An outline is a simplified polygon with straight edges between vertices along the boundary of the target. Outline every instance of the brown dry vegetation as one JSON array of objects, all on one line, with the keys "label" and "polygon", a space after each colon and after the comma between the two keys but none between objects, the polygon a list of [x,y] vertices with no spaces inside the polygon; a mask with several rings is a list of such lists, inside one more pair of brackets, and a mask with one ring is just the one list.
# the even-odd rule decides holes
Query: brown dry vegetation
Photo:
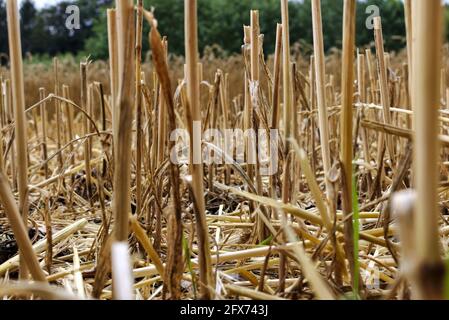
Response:
[{"label": "brown dry vegetation", "polygon": [[[438,0],[426,1],[430,6],[414,5],[407,31],[417,30],[413,47],[400,53],[384,53],[380,27],[376,29],[376,48],[352,50],[354,39],[351,29],[355,0],[345,0],[344,47],[320,59],[320,46],[316,45],[313,59],[286,48],[287,39],[280,28],[277,54],[266,58],[253,39],[260,39],[256,12],[252,12],[252,25],[242,30],[242,54],[218,59],[210,49],[196,64],[195,42],[187,42],[187,59],[166,55],[167,44],[159,35],[151,13],[128,1],[107,16],[113,18],[117,12],[130,20],[128,29],[110,20],[110,33],[117,42],[110,62],[87,62],[85,79],[76,60],[55,61],[55,68],[26,62],[23,72],[26,116],[25,123],[18,124],[13,112],[17,92],[9,69],[2,69],[1,129],[2,147],[0,186],[0,297],[11,298],[24,297],[70,299],[110,298],[165,299],[230,299],[238,297],[253,299],[328,299],[347,298],[377,299],[444,298],[445,274],[443,259],[447,254],[449,230],[448,190],[449,92],[447,73],[448,49],[438,40],[439,19],[432,17],[442,12]],[[241,163],[197,166],[175,165],[168,160],[172,145],[168,134],[175,128],[191,129],[191,120],[200,119],[204,128],[279,128],[282,142],[278,145],[279,169],[273,177],[260,176],[257,166]],[[195,36],[195,0],[188,0],[186,34]],[[26,129],[26,164],[18,161],[20,124]],[[152,52],[144,55],[142,65],[132,49],[141,41],[150,41]],[[141,23],[152,23],[152,36],[126,37],[139,32]],[[17,181],[24,167],[29,188],[23,195]],[[315,19],[315,45],[323,38]],[[130,257],[116,245],[126,242]],[[132,265],[128,283],[126,258]],[[257,80],[260,84],[259,91],[249,90]],[[29,209],[20,202],[18,197],[26,197]],[[123,282],[113,275],[124,271]],[[283,12],[285,29],[288,12]],[[135,79],[142,71],[142,82]],[[18,249],[25,257],[19,260]],[[30,242],[25,235],[29,229]]]}]

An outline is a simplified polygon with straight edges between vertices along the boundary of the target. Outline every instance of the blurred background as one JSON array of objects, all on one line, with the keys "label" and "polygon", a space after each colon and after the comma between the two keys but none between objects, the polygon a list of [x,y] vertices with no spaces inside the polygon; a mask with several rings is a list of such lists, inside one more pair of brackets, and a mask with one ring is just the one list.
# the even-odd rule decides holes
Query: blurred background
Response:
[{"label": "blurred background", "polygon": [[[75,1],[55,0],[20,0],[22,22],[22,40],[24,53],[35,60],[45,60],[55,55],[89,56],[95,60],[108,58],[106,14],[104,9],[112,6],[115,0],[79,0]],[[274,51],[276,23],[280,21],[280,0],[198,0],[200,51],[208,50],[221,57],[239,52],[242,44],[242,26],[249,23],[249,9],[260,9],[261,32],[265,35],[264,48],[266,54],[270,54]],[[373,31],[366,28],[366,21],[372,13],[366,11],[368,6],[377,5],[382,16],[386,50],[397,51],[405,46],[405,34],[403,4],[401,0],[359,0],[357,11],[357,46],[369,46],[373,41]],[[146,9],[154,8],[161,33],[168,37],[170,54],[182,55],[184,49],[183,12],[184,0],[144,0]],[[302,54],[307,55],[312,51],[312,25],[310,0],[290,1],[291,41]],[[341,47],[343,0],[322,0],[325,47],[327,51]],[[0,0],[0,49],[3,65],[7,63],[6,0]],[[77,30],[68,30],[65,25],[67,17],[66,8],[73,3],[79,7],[81,28]],[[449,8],[446,4],[446,27],[449,22]],[[148,41],[144,41],[144,50],[148,49]]]}]

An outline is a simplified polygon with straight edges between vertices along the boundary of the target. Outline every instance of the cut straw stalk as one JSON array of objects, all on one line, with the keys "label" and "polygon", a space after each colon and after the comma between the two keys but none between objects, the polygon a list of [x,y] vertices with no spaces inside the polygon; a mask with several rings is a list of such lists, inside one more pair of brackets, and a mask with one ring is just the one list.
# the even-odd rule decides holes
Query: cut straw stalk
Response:
[{"label": "cut straw stalk", "polygon": [[[201,290],[201,298],[208,299],[212,297],[212,290],[209,290],[209,286],[214,287],[214,283],[212,273],[211,259],[209,243],[209,235],[205,212],[205,206],[203,186],[203,165],[191,158],[192,187],[195,200],[197,207],[197,228],[199,252],[200,274],[200,279],[202,283]],[[185,0],[185,36],[187,80],[187,94],[190,113],[194,122],[198,123],[202,122],[200,103],[200,97],[198,69],[198,41],[197,18],[197,0]],[[191,155],[198,153],[199,150],[194,150],[199,144],[201,149],[201,141],[195,142],[193,132],[190,132],[191,142]]]},{"label": "cut straw stalk", "polygon": [[370,93],[371,97],[370,102],[373,103],[377,103],[377,99],[376,92],[377,85],[375,77],[374,67],[373,67],[371,50],[370,49],[366,49],[365,51],[367,67],[369,78]]},{"label": "cut straw stalk", "polygon": [[293,93],[291,69],[290,47],[289,24],[288,0],[281,0],[282,30],[283,28],[282,36],[283,60],[283,76],[284,116],[285,138],[286,149],[285,152],[287,155],[290,150],[290,144],[289,139],[294,137],[296,132],[296,124],[292,121],[293,117]]},{"label": "cut straw stalk", "polygon": [[[94,107],[95,103],[94,96],[94,83],[90,83],[88,87],[88,92],[87,109],[86,111],[89,117],[85,117],[86,132],[85,133],[86,136],[90,135],[94,130],[93,127],[92,123],[95,122],[94,117]],[[92,157],[93,140],[91,136],[89,136],[85,144],[88,148],[88,156],[89,164]],[[90,197],[89,199],[93,205],[93,202],[92,197]],[[89,192],[93,192],[93,190],[89,190]],[[92,174],[88,174],[89,177]],[[90,193],[88,195],[92,196]],[[92,179],[92,177],[89,178]]]},{"label": "cut straw stalk", "polygon": [[341,117],[341,154],[340,154],[343,170],[343,210],[346,220],[344,225],[345,245],[346,256],[349,261],[353,285],[357,284],[358,274],[355,261],[353,237],[353,225],[351,215],[353,206],[352,201],[352,183],[353,167],[352,163],[353,159],[353,94],[354,88],[353,84],[354,74],[355,33],[356,15],[356,0],[344,0],[343,31],[342,78],[341,87],[342,85],[342,96],[341,100],[342,104]]},{"label": "cut straw stalk", "polygon": [[250,19],[251,23],[250,28],[251,26],[251,79],[254,85],[258,84],[260,78],[259,55],[260,51],[259,40],[260,29],[259,24],[259,11],[252,9]]},{"label": "cut straw stalk", "polygon": [[[285,145],[284,154],[286,160],[284,163],[284,176],[282,186],[282,198],[284,203],[290,202],[291,197],[291,167],[293,155],[290,153],[291,147],[290,139],[295,137],[296,133],[296,122],[291,120],[297,118],[294,116],[293,89],[292,73],[290,51],[290,36],[289,21],[288,0],[281,0],[282,34],[282,46],[283,52],[282,56],[283,70],[283,95],[284,141]],[[285,254],[280,254],[279,277],[280,281],[279,292],[285,292],[285,285],[287,258]]]},{"label": "cut straw stalk", "polygon": [[[218,70],[218,73],[223,81],[221,82],[219,87],[220,94],[220,98],[222,109],[222,125],[224,129],[229,128],[229,114],[230,116],[229,107],[229,74],[224,74],[222,70]],[[231,170],[229,166],[225,164],[225,183],[230,185],[231,174]]]},{"label": "cut straw stalk", "polygon": [[280,105],[280,97],[279,93],[281,69],[282,40],[283,34],[282,24],[277,24],[276,39],[276,43],[274,63],[273,91],[272,97],[273,98],[272,120],[271,125],[272,129],[279,129]]},{"label": "cut straw stalk", "polygon": [[[157,164],[160,165],[164,160],[166,150],[167,120],[167,109],[163,91],[162,87],[159,85],[155,87],[160,89],[158,93],[159,97],[159,103],[157,111],[158,112],[157,117],[158,123],[156,131],[157,133]],[[167,60],[168,52],[168,41],[164,37],[162,41],[164,49],[164,54]]]},{"label": "cut straw stalk", "polygon": [[[49,179],[49,170],[47,161],[48,157],[47,144],[47,115],[46,104],[47,103],[43,102],[40,107],[41,124],[42,128],[42,160],[44,164],[44,169],[45,179]],[[46,95],[45,90],[45,88],[40,88],[39,91],[40,95],[40,99],[41,101],[45,99]]]},{"label": "cut straw stalk", "polygon": [[414,152],[415,166],[415,178],[417,193],[417,201],[415,219],[415,240],[417,265],[415,294],[418,299],[439,299],[443,297],[444,265],[440,256],[438,224],[439,209],[437,192],[438,180],[438,157],[439,153],[438,130],[438,112],[440,101],[440,77],[442,30],[442,4],[440,0],[432,0],[428,1],[415,1],[413,9],[416,10],[416,19],[412,21],[415,39],[412,56],[413,60],[412,73],[420,76],[413,77],[412,99],[415,112],[416,135]]},{"label": "cut straw stalk", "polygon": [[[315,74],[318,109],[320,127],[321,147],[325,177],[325,183],[327,195],[327,199],[326,208],[320,207],[320,212],[328,232],[331,234],[333,229],[331,222],[336,213],[336,200],[334,187],[332,183],[329,179],[329,175],[332,168],[329,138],[329,126],[325,90],[325,63],[321,9],[321,0],[312,0],[312,10],[314,49]],[[333,244],[337,253],[337,261],[339,265],[338,269],[346,274],[344,259],[342,252],[334,237]],[[321,197],[321,193],[317,187],[313,188],[316,183],[314,179],[309,174],[309,186],[315,191],[314,195],[318,205],[320,203]],[[311,171],[307,158],[304,152],[299,153],[303,170],[307,170]]]},{"label": "cut straw stalk", "polygon": [[335,214],[335,197],[332,184],[328,178],[332,165],[331,160],[329,137],[329,129],[328,116],[325,93],[325,63],[323,37],[321,13],[321,0],[312,0],[313,37],[314,41],[315,73],[318,109],[320,128],[321,146],[325,176],[326,177],[325,181],[328,203],[328,211],[327,214],[330,220]]},{"label": "cut straw stalk", "polygon": [[[248,84],[251,79],[251,69],[249,72],[247,69],[248,63],[252,62],[248,61],[248,54],[251,61],[251,42],[252,34],[250,26],[243,26],[244,32],[244,37],[243,56],[245,68],[244,77],[244,130],[250,130],[253,126],[253,113],[251,99],[251,94],[250,85]],[[248,163],[254,163],[255,159],[254,140],[255,139],[252,135],[248,135],[246,139],[246,158]],[[249,177],[253,182],[254,178],[254,166],[251,164],[247,164],[247,172]],[[253,208],[253,203],[249,205]]]},{"label": "cut straw stalk", "polygon": [[[408,86],[408,90],[406,90],[408,95],[407,99],[411,102],[410,91],[412,87],[412,76],[413,74],[412,69],[413,59],[412,61],[413,49],[413,41],[412,18],[412,0],[404,0],[404,10],[406,30],[407,46],[407,60],[408,76],[407,78],[408,82],[404,85]],[[406,106],[409,107],[411,106]]]},{"label": "cut straw stalk", "polygon": [[[4,82],[5,96],[5,106],[7,117],[7,123],[10,124],[14,122],[14,113],[12,100],[11,83],[10,79],[6,79]],[[16,150],[14,142],[11,146],[10,157],[10,167],[12,178],[12,185],[14,192],[17,188],[17,171],[15,158]]]},{"label": "cut straw stalk", "polygon": [[[119,281],[121,276],[124,280],[129,280],[129,266],[123,265],[130,261],[128,251],[123,248],[128,248],[128,224],[131,207],[130,189],[131,185],[131,164],[132,142],[132,126],[134,107],[135,91],[135,30],[136,26],[134,16],[134,6],[132,0],[117,1],[118,38],[119,66],[119,89],[116,104],[116,109],[119,110],[118,115],[118,124],[114,155],[115,161],[114,182],[113,212],[115,217],[114,234],[114,238],[116,242],[112,245],[113,276],[115,281],[113,287],[114,298],[118,299],[132,297],[132,289],[130,281]],[[120,259],[124,260],[120,264]],[[124,275],[119,273],[124,271]],[[115,265],[118,269],[114,270]]]},{"label": "cut straw stalk", "polygon": [[118,63],[117,24],[117,18],[115,9],[108,9],[107,12],[108,36],[109,54],[110,78],[111,95],[112,115],[112,121],[114,142],[115,144],[115,137],[117,136],[118,116],[117,104],[116,103],[118,88],[118,74],[119,70]]},{"label": "cut straw stalk", "polygon": [[247,129],[251,126],[250,120],[250,112],[251,108],[250,103],[249,87],[247,84],[250,79],[248,79],[249,73],[247,69],[248,55],[249,50],[250,52],[251,36],[251,31],[250,26],[243,25],[243,30],[244,36],[243,41],[244,43],[242,47],[242,53],[245,67],[244,74],[244,113],[245,111],[244,118],[244,128]]},{"label": "cut straw stalk", "polygon": [[[357,76],[359,103],[366,103],[366,93],[365,70],[365,55],[361,54],[357,54]],[[370,163],[370,154],[369,137],[365,128],[361,128],[361,137],[363,145],[363,152],[366,163]],[[363,110],[360,110],[361,116],[363,116]]]},{"label": "cut straw stalk", "polygon": [[130,257],[128,250],[128,242],[114,242],[111,247],[111,264],[112,270],[113,292],[113,296],[115,300],[133,300],[133,282]]},{"label": "cut straw stalk", "polygon": [[[381,102],[383,106],[383,115],[384,123],[390,125],[392,124],[390,108],[390,102],[391,104],[390,95],[390,91],[388,86],[388,82],[387,67],[385,61],[385,57],[383,37],[381,17],[374,17],[374,31],[375,37],[378,66],[379,80],[380,84]],[[394,153],[393,140],[390,136],[386,137],[387,148],[389,152],[390,158],[393,163],[394,159]]]},{"label": "cut straw stalk", "polygon": [[[168,246],[166,271],[160,274],[165,276],[166,285],[165,288],[170,293],[170,299],[179,300],[181,296],[180,283],[182,278],[183,268],[182,242],[183,236],[182,213],[180,192],[181,186],[179,168],[177,164],[170,162],[170,182],[172,186],[171,190],[173,207],[173,211],[168,219],[168,237],[167,242]],[[170,78],[167,59],[166,49],[159,33],[154,19],[149,20],[151,24],[150,41],[153,56],[153,60],[161,87],[161,92],[163,93],[167,106],[169,125],[169,130],[173,133],[176,129],[176,123],[175,106],[172,94]],[[169,145],[170,150],[175,149],[175,141],[170,140]],[[154,256],[155,251],[146,246],[147,251]]]},{"label": "cut straw stalk", "polygon": [[[257,129],[254,126],[256,122],[256,108],[258,108],[258,95],[260,75],[259,56],[260,49],[259,42],[260,27],[259,26],[259,12],[256,10],[252,10],[250,14],[250,59],[251,75],[250,73],[251,80],[249,84],[249,95],[250,99],[249,108],[249,127],[255,130]],[[250,145],[248,149],[249,152],[255,154],[249,154],[248,157],[249,159],[253,159],[257,161],[257,153],[256,148],[253,147],[253,143],[255,143],[255,137],[250,139]],[[253,174],[254,174],[254,169],[258,166],[251,165]],[[259,174],[255,172],[256,176]]]},{"label": "cut straw stalk", "polygon": [[[280,94],[281,68],[282,40],[282,32],[283,34],[282,24],[277,24],[275,53],[273,72],[273,85],[272,102],[272,107],[271,130],[279,129],[280,109]],[[276,185],[278,177],[277,175],[270,175],[270,196],[273,198],[277,198],[277,189]],[[273,211],[274,216],[276,217],[277,213],[276,211]],[[270,145],[275,142],[270,141]],[[270,156],[272,160],[275,157]],[[272,168],[276,170],[280,168]],[[274,151],[278,153],[278,150]],[[270,150],[271,153],[271,147]]]},{"label": "cut straw stalk", "polygon": [[[56,98],[54,102],[55,103],[56,115],[56,124],[57,136],[56,134],[57,142],[57,150],[61,149],[62,142],[61,137],[61,128],[62,122],[60,105],[60,101]],[[59,62],[58,58],[55,57],[53,60],[54,72],[54,81],[55,79],[54,88],[54,94],[59,97]],[[62,152],[57,154],[59,155],[58,156],[59,170],[63,170],[64,163],[63,162]]]},{"label": "cut straw stalk", "polygon": [[[24,86],[23,73],[22,49],[20,31],[20,20],[18,8],[16,0],[7,0],[7,11],[8,29],[10,56],[11,71],[12,91],[14,109],[15,123],[15,142],[17,155],[18,171],[19,210],[22,216],[23,221],[26,227],[28,216],[28,165],[27,134],[25,108]],[[26,277],[26,267],[25,262],[21,266],[20,271],[22,277]],[[25,260],[24,252],[22,252],[22,260]]]},{"label": "cut straw stalk", "polygon": [[[88,107],[89,109],[89,99],[87,73],[88,63],[83,61],[80,65],[81,90],[81,107],[83,111],[89,114]],[[84,156],[86,180],[86,190],[89,201],[91,201],[91,174],[92,172],[90,162],[90,141],[88,140],[84,145]],[[88,134],[89,122],[87,117],[83,123],[83,134],[86,135]]]},{"label": "cut straw stalk", "polygon": [[136,110],[136,211],[137,215],[140,215],[142,206],[142,159],[143,146],[142,109],[143,100],[142,99],[142,76],[141,72],[142,56],[142,38],[143,16],[143,0],[138,0],[136,23],[136,46],[135,50],[136,54],[136,80],[135,84],[136,104],[137,105]]},{"label": "cut straw stalk", "polygon": [[[355,24],[355,20],[356,0],[345,0],[344,5],[343,45],[342,70],[342,101],[341,124],[341,158],[346,176],[346,191],[349,196],[351,193],[352,180],[353,140],[353,94],[354,62]],[[352,206],[350,204],[346,209],[351,210]]]},{"label": "cut straw stalk", "polygon": [[[252,10],[250,19],[251,23],[251,82],[250,86],[251,104],[251,118],[254,131],[258,129],[259,90],[260,80],[260,70],[259,59],[261,50],[259,37],[260,37],[259,15],[259,11],[255,10]],[[256,218],[257,224],[257,234],[259,242],[264,241],[269,235],[259,214]],[[263,194],[263,190],[259,167],[259,163],[255,166],[256,170],[255,174],[257,190],[258,194]],[[256,154],[254,158],[258,162],[257,152],[258,154],[257,147],[255,148],[250,148],[251,151],[255,151]]]},{"label": "cut straw stalk", "polygon": [[135,40],[134,8],[132,0],[117,1],[118,33],[119,63],[119,90],[116,102],[118,111],[117,146],[115,153],[114,192],[114,201],[113,206],[115,217],[115,239],[118,241],[127,241],[128,237],[128,222],[131,206],[130,196],[131,156],[132,124],[134,104],[135,62],[134,53],[135,48],[134,44]]},{"label": "cut straw stalk", "polygon": [[31,241],[28,237],[28,232],[21,216],[8,182],[6,175],[2,172],[0,172],[0,200],[4,208],[20,250],[20,269],[23,270],[25,266],[35,281],[46,282],[44,274],[40,266],[32,247]]},{"label": "cut straw stalk", "polygon": [[[316,156],[315,147],[316,143],[314,137],[316,130],[316,123],[315,119],[312,119],[310,127],[311,133],[310,146],[312,151],[311,154],[311,160],[312,172],[316,172]],[[316,112],[316,85],[311,85],[309,89],[310,103],[310,108],[312,112]],[[313,55],[311,55],[310,58],[309,74],[309,78],[311,83],[316,83],[315,76],[316,75],[315,68],[315,59]]]},{"label": "cut straw stalk", "polygon": [[410,276],[411,268],[416,259],[414,259],[415,249],[414,251],[415,245],[414,244],[415,240],[413,236],[414,224],[414,209],[416,205],[416,195],[414,191],[408,190],[396,193],[392,195],[391,202],[392,213],[398,222],[398,235],[401,242],[402,262],[402,271],[406,276]]},{"label": "cut straw stalk", "polygon": [[[72,141],[74,138],[73,119],[74,121],[73,109],[67,104],[66,103],[67,123],[67,131],[68,141]],[[63,98],[67,100],[70,100],[70,93],[69,88],[67,85],[63,85]],[[71,158],[71,163],[72,167],[75,167],[75,158],[76,156],[72,153],[74,152],[74,148],[72,144],[71,143],[69,150],[70,150]],[[46,179],[48,179],[48,176],[46,176]]]},{"label": "cut straw stalk", "polygon": [[365,55],[358,53],[357,56],[357,82],[358,92],[359,102],[361,103],[365,103],[366,101],[366,90],[365,73],[366,75],[365,69]]}]

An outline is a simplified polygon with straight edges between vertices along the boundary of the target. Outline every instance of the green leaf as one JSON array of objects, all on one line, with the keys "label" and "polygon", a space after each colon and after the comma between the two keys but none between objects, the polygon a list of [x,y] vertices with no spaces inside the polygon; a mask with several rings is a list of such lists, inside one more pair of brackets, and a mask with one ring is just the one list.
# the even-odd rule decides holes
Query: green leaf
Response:
[{"label": "green leaf", "polygon": [[259,244],[259,246],[266,246],[270,245],[273,240],[273,236],[271,234],[270,236]]},{"label": "green leaf", "polygon": [[194,298],[196,301],[197,297],[197,292],[196,277],[193,268],[191,260],[191,255],[188,242],[185,236],[185,234],[183,234],[182,244],[183,246],[184,255],[186,258],[187,266],[192,278],[192,283]]},{"label": "green leaf", "polygon": [[359,282],[359,270],[360,272],[359,255],[360,223],[359,219],[360,215],[359,208],[359,199],[357,189],[355,172],[355,168],[354,168],[352,188],[352,194],[353,216],[353,235],[354,257],[354,287],[353,285],[354,296],[356,297],[358,296]]}]

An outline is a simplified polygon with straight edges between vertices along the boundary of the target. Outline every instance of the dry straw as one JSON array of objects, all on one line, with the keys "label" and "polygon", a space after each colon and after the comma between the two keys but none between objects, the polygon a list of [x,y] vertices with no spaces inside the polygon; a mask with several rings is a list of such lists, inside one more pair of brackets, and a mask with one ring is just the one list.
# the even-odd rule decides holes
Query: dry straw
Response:
[{"label": "dry straw", "polygon": [[118,2],[117,12],[118,20],[119,75],[119,89],[116,102],[116,108],[118,111],[117,141],[115,153],[116,164],[114,178],[114,203],[113,205],[115,217],[115,237],[117,241],[126,241],[128,238],[128,221],[131,205],[129,190],[131,175],[131,159],[132,125],[134,105],[135,63],[135,50],[134,41],[135,35],[134,8],[132,0]]},{"label": "dry straw", "polygon": [[440,238],[438,230],[438,221],[439,213],[437,187],[439,177],[438,168],[439,143],[437,138],[438,134],[438,111],[440,103],[440,78],[442,31],[442,6],[439,0],[415,1],[412,9],[417,11],[412,24],[415,40],[412,57],[413,63],[413,77],[412,99],[415,112],[415,123],[416,129],[414,165],[416,170],[415,175],[417,194],[417,202],[415,220],[415,240],[417,264],[415,293],[417,298],[424,299],[438,299],[442,297],[444,270],[440,254]]},{"label": "dry straw", "polygon": [[119,77],[118,58],[118,47],[117,22],[116,9],[108,9],[107,12],[108,36],[109,54],[110,76],[111,97],[112,113],[112,119],[114,138],[117,134],[118,114],[116,101],[118,92],[118,81]]},{"label": "dry straw", "polygon": [[[208,286],[214,287],[214,284],[210,259],[211,255],[210,253],[208,227],[205,215],[204,189],[203,186],[203,165],[197,163],[201,163],[201,159],[191,159],[192,184],[194,199],[196,206],[196,213],[197,233],[199,249],[200,279],[202,283],[201,290],[201,294],[202,298],[207,299],[212,297],[212,292]],[[186,77],[187,85],[187,95],[190,112],[193,121],[202,124],[202,117],[200,105],[200,97],[198,67],[198,47],[197,12],[197,0],[185,0],[185,40],[187,73]],[[191,150],[199,150],[197,145],[191,145]],[[192,141],[196,139],[192,131],[191,132]],[[192,156],[194,152],[191,152]]]},{"label": "dry straw", "polygon": [[[353,201],[357,201],[357,199],[353,199],[352,194],[353,156],[353,94],[354,88],[353,84],[354,72],[355,36],[356,4],[356,0],[344,0],[343,30],[342,77],[341,87],[342,92],[341,129],[341,150],[340,155],[342,166],[342,192],[343,190],[342,208],[346,218],[344,226],[345,246],[346,256],[350,265],[353,287],[358,283],[358,271],[355,266],[355,260],[358,259],[358,254],[354,253],[353,230],[353,223],[351,215],[353,212]],[[358,292],[358,287],[353,289]]]},{"label": "dry straw", "polygon": [[[0,298],[123,299],[341,299],[351,293],[360,299],[443,299],[442,245],[449,235],[449,228],[440,222],[447,217],[444,200],[449,190],[449,164],[441,146],[449,146],[446,127],[449,123],[447,73],[441,63],[449,52],[441,47],[441,1],[404,1],[408,55],[385,52],[380,20],[375,18],[376,57],[368,50],[355,54],[356,0],[343,0],[343,50],[324,52],[323,42],[328,26],[322,26],[321,0],[312,0],[313,54],[307,58],[290,54],[287,0],[281,0],[282,24],[276,25],[275,57],[265,60],[258,11],[251,11],[251,26],[244,26],[243,56],[198,58],[198,9],[196,0],[185,0],[185,61],[169,54],[169,39],[160,35],[153,11],[144,10],[142,0],[118,0],[115,9],[108,10],[109,63],[98,61],[69,62],[66,58],[55,58],[53,67],[38,67],[31,63],[24,66],[27,77],[23,79],[17,1],[7,0],[11,69],[0,76],[0,118],[1,130],[0,187],[1,217],[0,254],[12,233],[20,251],[0,263],[0,276],[6,277],[0,287]],[[202,141],[203,130],[217,128],[224,129],[278,129],[283,136],[270,156],[278,155],[278,172],[270,177],[262,177],[259,170],[267,158],[253,165],[235,161],[214,141]],[[186,128],[192,136],[190,150],[200,151],[204,146],[228,162],[203,165],[201,152],[191,152],[191,164],[174,164],[169,157],[179,141],[170,140],[169,132]],[[258,160],[258,150],[241,146],[248,160]],[[31,275],[33,282],[9,280],[19,268],[23,276]],[[144,17],[151,26],[149,39],[143,37]],[[142,57],[148,39],[151,47],[150,62]],[[44,282],[63,284],[68,290],[49,285]],[[43,74],[37,79],[31,75],[38,69]],[[40,230],[31,240],[28,231]],[[379,279],[380,289],[371,289]],[[28,90],[24,98],[24,80]]]},{"label": "dry straw", "polygon": [[[116,110],[118,110],[117,125],[116,148],[114,152],[115,158],[113,211],[115,219],[114,230],[114,235],[116,242],[113,246],[113,254],[114,252],[114,246],[121,248],[128,245],[128,226],[131,207],[130,191],[131,177],[132,130],[135,96],[135,31],[134,6],[132,0],[117,1],[118,39],[118,60],[119,70],[118,93],[116,101]],[[127,281],[118,282],[113,286],[115,299],[126,298],[131,296],[129,285]],[[128,260],[127,253],[123,250],[119,249],[117,253],[125,256],[112,258],[118,262],[125,265],[119,269],[124,271],[126,274],[118,274],[119,270],[113,270],[113,275],[122,277],[127,280]]]},{"label": "dry straw", "polygon": [[[17,2],[16,0],[8,0],[7,5],[8,30],[10,54],[12,91],[14,109],[15,123],[15,134],[16,136],[15,143],[17,155],[18,175],[19,208],[24,224],[27,225],[28,221],[28,140],[27,136],[25,108],[24,83],[23,74],[22,49],[20,31],[20,21]],[[21,276],[26,277],[27,273],[25,264],[21,264]],[[22,253],[22,260],[26,259],[24,251]]]},{"label": "dry straw", "polygon": [[324,49],[323,34],[321,18],[321,0],[312,0],[312,7],[313,28],[314,42],[314,50],[315,72],[317,99],[319,118],[322,156],[323,162],[328,203],[329,208],[327,214],[330,220],[335,214],[335,198],[333,186],[328,177],[332,165],[329,138],[329,127],[328,116],[325,92],[325,64]]},{"label": "dry straw", "polygon": [[[374,19],[374,32],[375,36],[376,48],[378,67],[379,78],[380,84],[381,102],[383,106],[383,117],[384,123],[388,125],[392,124],[390,106],[391,101],[390,98],[390,90],[388,84],[388,78],[386,61],[386,55],[384,49],[384,45],[382,29],[381,18],[376,16]],[[388,149],[391,161],[395,160],[394,156],[395,156],[392,137],[390,136],[386,136],[387,149]]]},{"label": "dry straw", "polygon": [[289,23],[288,0],[281,0],[282,31],[282,37],[283,39],[282,44],[283,52],[282,56],[283,70],[283,98],[284,104],[283,108],[284,112],[285,139],[286,147],[286,152],[288,153],[290,149],[289,146],[289,139],[294,137],[296,128],[296,124],[291,120],[295,118],[293,115],[293,94],[292,81],[291,68],[290,45],[290,32]]},{"label": "dry straw", "polygon": [[[168,244],[167,263],[166,269],[162,273],[161,262],[156,262],[162,276],[164,276],[166,284],[165,290],[168,291],[170,299],[177,300],[181,298],[181,293],[179,289],[182,277],[183,269],[183,264],[182,243],[184,234],[183,230],[180,191],[181,186],[179,169],[178,165],[174,163],[170,163],[170,181],[172,185],[171,191],[173,211],[168,218],[168,233],[167,240]],[[171,85],[168,68],[166,49],[159,33],[154,19],[150,19],[151,27],[150,38],[150,42],[153,54],[153,60],[161,87],[167,106],[169,125],[170,132],[176,130],[176,122],[175,107],[172,95]],[[174,141],[170,141],[169,148],[171,151],[175,146]],[[151,254],[154,256],[155,252]]]}]

